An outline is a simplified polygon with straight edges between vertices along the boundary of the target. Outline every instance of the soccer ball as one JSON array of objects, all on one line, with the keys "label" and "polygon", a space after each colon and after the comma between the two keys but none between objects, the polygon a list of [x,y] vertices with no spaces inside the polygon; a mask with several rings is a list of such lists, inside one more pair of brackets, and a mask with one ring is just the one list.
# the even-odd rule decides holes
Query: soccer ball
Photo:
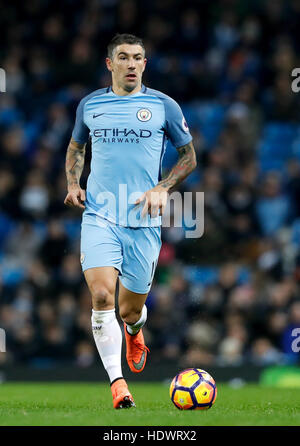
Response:
[{"label": "soccer ball", "polygon": [[181,410],[198,410],[209,409],[215,402],[217,394],[217,388],[214,379],[204,370],[196,368],[190,368],[181,372],[173,378],[170,387],[170,397],[174,405]]}]

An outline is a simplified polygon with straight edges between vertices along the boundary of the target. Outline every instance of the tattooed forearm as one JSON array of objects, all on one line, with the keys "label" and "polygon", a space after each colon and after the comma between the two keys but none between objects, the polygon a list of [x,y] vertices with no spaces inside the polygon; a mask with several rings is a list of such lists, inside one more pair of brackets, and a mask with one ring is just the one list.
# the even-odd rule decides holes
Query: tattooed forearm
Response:
[{"label": "tattooed forearm", "polygon": [[71,139],[67,150],[65,167],[68,187],[74,186],[75,185],[79,185],[80,178],[84,166],[85,150],[85,144],[80,144],[75,141]]},{"label": "tattooed forearm", "polygon": [[172,169],[167,177],[158,183],[158,184],[167,189],[171,189],[172,188],[184,180],[195,168],[197,164],[195,150],[192,142],[189,143],[177,149],[179,155],[179,159],[176,165]]}]

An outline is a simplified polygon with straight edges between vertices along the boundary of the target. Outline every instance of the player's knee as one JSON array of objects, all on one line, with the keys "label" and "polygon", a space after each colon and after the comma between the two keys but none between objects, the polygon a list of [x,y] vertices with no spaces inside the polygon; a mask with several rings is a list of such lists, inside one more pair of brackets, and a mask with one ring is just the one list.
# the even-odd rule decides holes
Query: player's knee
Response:
[{"label": "player's knee", "polygon": [[139,320],[141,316],[141,309],[125,307],[120,307],[119,309],[119,313],[121,318],[124,322],[129,324],[133,324]]},{"label": "player's knee", "polygon": [[92,287],[92,294],[93,308],[96,310],[104,310],[108,307],[112,305],[114,301],[114,288],[106,285],[96,285]]}]

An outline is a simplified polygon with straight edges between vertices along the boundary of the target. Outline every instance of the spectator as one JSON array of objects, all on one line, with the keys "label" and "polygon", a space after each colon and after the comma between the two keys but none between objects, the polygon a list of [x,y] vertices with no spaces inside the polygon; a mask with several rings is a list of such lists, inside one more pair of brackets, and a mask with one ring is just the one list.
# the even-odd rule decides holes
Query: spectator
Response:
[{"label": "spectator", "polygon": [[270,172],[264,179],[256,205],[256,214],[262,235],[268,236],[269,235],[273,235],[288,222],[291,215],[291,205],[289,197],[283,193],[280,179],[278,175]]},{"label": "spectator", "polygon": [[46,266],[53,268],[59,267],[61,264],[68,247],[68,240],[61,222],[57,220],[51,220],[48,224],[48,234],[43,243],[40,249],[40,256]]}]

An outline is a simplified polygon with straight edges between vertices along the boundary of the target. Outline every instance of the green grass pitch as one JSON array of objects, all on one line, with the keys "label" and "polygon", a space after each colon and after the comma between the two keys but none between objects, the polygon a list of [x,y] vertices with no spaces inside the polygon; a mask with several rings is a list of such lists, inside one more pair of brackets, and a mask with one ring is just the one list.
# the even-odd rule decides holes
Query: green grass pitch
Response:
[{"label": "green grass pitch", "polygon": [[181,411],[175,408],[169,399],[169,389],[167,385],[159,383],[129,383],[129,387],[134,397],[137,408],[118,410],[113,410],[110,390],[107,383],[72,383],[4,383],[0,385],[0,426],[7,426],[221,426],[291,426],[300,424],[300,389],[272,388],[249,384],[237,389],[232,388],[227,385],[218,384],[218,395],[214,406],[206,411]]}]

